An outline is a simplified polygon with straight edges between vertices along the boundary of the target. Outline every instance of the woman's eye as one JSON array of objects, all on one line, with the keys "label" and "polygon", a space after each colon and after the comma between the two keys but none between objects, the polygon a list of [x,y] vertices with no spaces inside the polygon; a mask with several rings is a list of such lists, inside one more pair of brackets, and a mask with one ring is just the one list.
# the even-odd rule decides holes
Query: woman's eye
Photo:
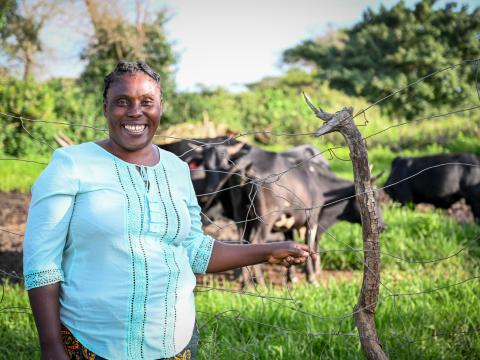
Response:
[{"label": "woman's eye", "polygon": [[126,100],[127,99],[118,99],[117,101],[117,105],[122,106],[126,106],[128,104]]},{"label": "woman's eye", "polygon": [[145,99],[147,100],[143,100],[142,103],[144,105],[149,106],[153,104],[153,101],[149,99]]}]

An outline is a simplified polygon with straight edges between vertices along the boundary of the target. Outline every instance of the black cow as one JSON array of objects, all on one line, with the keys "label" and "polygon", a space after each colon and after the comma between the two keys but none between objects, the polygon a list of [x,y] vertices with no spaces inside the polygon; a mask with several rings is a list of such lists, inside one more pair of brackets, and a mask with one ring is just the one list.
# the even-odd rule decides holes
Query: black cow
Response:
[{"label": "black cow", "polygon": [[[311,233],[304,238],[312,248],[318,249],[319,240],[322,234],[337,221],[343,220],[355,223],[361,223],[359,207],[355,195],[354,183],[337,177],[333,174],[325,160],[318,163],[311,161],[312,154],[296,149],[280,153],[267,152],[258,148],[248,147],[234,162],[238,163],[235,169],[244,177],[240,179],[236,174],[221,189],[223,207],[234,211],[226,215],[239,223],[239,229],[244,238],[251,242],[265,241],[271,231],[283,231],[287,239],[293,239],[293,230],[307,226]],[[307,265],[307,277],[313,282],[319,262],[310,268]],[[217,147],[209,150],[211,157],[217,151],[224,157],[228,156],[226,150]],[[378,206],[380,231],[384,226],[381,211]],[[307,217],[304,208],[313,208]],[[289,271],[289,280],[293,274]],[[295,152],[300,155],[292,157]],[[315,243],[311,242],[314,235]],[[252,179],[253,183],[249,182],[248,178]]]},{"label": "black cow", "polygon": [[392,199],[404,204],[409,202],[416,203],[426,202],[441,208],[448,208],[455,202],[462,198],[471,206],[476,222],[480,221],[480,157],[467,153],[458,153],[456,154],[439,154],[430,156],[395,158],[391,166],[391,173],[385,185],[385,191]]},{"label": "black cow", "polygon": [[[187,139],[165,144],[158,144],[159,147],[175,154],[188,163],[190,170],[192,181],[196,194],[205,194],[210,192],[212,187],[216,187],[221,178],[213,171],[208,177],[209,183],[215,185],[208,186],[207,178],[205,168],[211,168],[211,165],[205,166],[204,151],[209,148],[221,144],[225,146],[230,145],[234,145],[239,142],[228,136],[221,136],[213,138],[203,138]],[[214,218],[223,212],[218,201],[212,201],[209,205],[208,218]],[[203,209],[207,203],[209,197],[199,196],[198,200],[199,204]]]},{"label": "black cow", "polygon": [[[236,161],[223,188],[222,193],[227,189],[229,196],[223,197],[223,201],[229,201],[222,207],[232,209],[231,217],[237,224],[240,236],[251,243],[259,243],[265,241],[272,231],[282,231],[285,226],[289,229],[307,228],[305,239],[310,248],[314,247],[318,219],[324,199],[318,177],[314,176],[312,172],[308,166],[295,166],[291,157],[253,147]],[[309,260],[307,264],[307,276],[310,281],[314,281],[315,275],[312,264]],[[262,283],[264,278],[260,267],[254,267],[255,276],[258,283]],[[223,149],[216,147],[216,151],[226,153]],[[244,282],[249,278],[244,272]]]},{"label": "black cow", "polygon": [[[360,208],[356,194],[354,182],[337,177],[332,171],[316,164],[308,166],[315,171],[315,176],[318,176],[324,196],[324,204],[321,210],[318,221],[318,228],[316,234],[315,249],[319,249],[320,240],[322,235],[332,226],[339,221],[346,221],[352,223],[361,224]],[[383,215],[379,200],[378,191],[375,191],[376,205],[376,212],[378,216],[378,227],[381,232],[386,228],[383,219]],[[317,272],[320,268],[320,256],[317,256],[317,261],[314,265],[314,271]],[[293,279],[293,272],[289,271],[288,278],[291,282]],[[372,177],[372,184],[380,175]],[[288,233],[287,238],[293,238],[293,233]]]}]

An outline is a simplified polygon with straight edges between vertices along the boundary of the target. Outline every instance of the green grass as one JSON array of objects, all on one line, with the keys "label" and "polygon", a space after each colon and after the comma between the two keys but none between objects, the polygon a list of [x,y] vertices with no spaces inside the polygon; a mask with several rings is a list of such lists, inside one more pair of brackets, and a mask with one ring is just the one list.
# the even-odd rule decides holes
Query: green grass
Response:
[{"label": "green grass", "polygon": [[[330,281],[327,286],[317,287],[298,285],[289,290],[260,289],[262,295],[281,297],[287,300],[269,299],[232,293],[215,291],[201,292],[196,294],[197,318],[200,328],[200,359],[363,359],[355,326],[350,314],[356,301],[359,288],[358,276],[354,276],[358,281],[346,282]],[[471,359],[480,357],[480,344],[478,337],[480,314],[478,310],[480,291],[477,279],[463,284],[420,295],[393,297],[383,288],[376,318],[380,338],[391,359]],[[32,316],[23,309],[28,306],[27,294],[17,286],[6,285],[0,320],[0,359],[31,359],[39,357],[36,333]],[[440,271],[435,270],[418,274],[412,272],[383,274],[383,281],[389,289],[398,292],[414,292],[446,286],[466,279],[464,274],[450,273],[447,277]],[[289,300],[292,296],[295,302]]]},{"label": "green grass", "polygon": [[[450,286],[479,275],[480,241],[474,239],[480,235],[479,225],[459,225],[439,211],[422,213],[394,206],[385,210],[385,218],[389,228],[381,237],[382,251],[408,260],[429,260],[450,257],[444,260],[425,264],[405,262],[383,254],[382,286],[376,321],[380,337],[391,359],[471,359],[480,357],[480,344],[479,338],[480,323],[478,278],[454,286]],[[328,284],[316,287],[299,284],[290,289],[258,289],[262,294],[284,299],[270,299],[224,291],[209,291],[199,286],[196,298],[201,345],[201,359],[363,359],[354,322],[350,316],[339,318],[351,312],[358,296],[362,274],[355,270],[351,281],[330,279]],[[25,359],[38,358],[38,348],[33,319],[29,312],[27,297],[21,286],[6,284],[3,299],[0,303],[0,359]],[[321,243],[323,268],[331,269],[361,269],[361,253],[344,250],[361,248],[360,225],[340,223],[331,228],[332,237],[324,236]],[[414,293],[427,290],[425,294],[391,296],[400,293]],[[445,287],[438,291],[427,291],[441,287]],[[207,284],[219,288],[218,283]],[[227,285],[227,290],[235,290]]]},{"label": "green grass", "polygon": [[6,283],[0,290],[0,325],[0,360],[27,359],[40,359],[40,354],[34,320],[29,305],[27,294],[21,286]]},{"label": "green grass", "polygon": [[[363,359],[355,326],[351,317],[341,318],[352,311],[359,289],[359,283],[339,283],[331,281],[328,286],[319,288],[299,286],[289,291],[269,291],[269,295],[283,296],[287,298],[291,295],[296,299],[295,303],[288,301],[271,301],[256,297],[234,294],[228,294],[211,291],[197,295],[198,320],[201,326],[201,358],[239,359]],[[391,297],[383,288],[376,318],[377,327],[384,347],[391,359],[471,359],[480,357],[480,348],[477,333],[480,315],[477,309],[480,292],[477,280],[429,294]],[[454,275],[446,279],[436,272],[420,276],[414,274],[415,280],[395,280],[393,275],[384,276],[383,281],[397,292],[407,292],[446,286],[461,278]]]},{"label": "green grass", "polygon": [[[461,225],[445,215],[444,211],[438,210],[424,213],[412,210],[406,207],[401,207],[397,204],[392,204],[391,206],[384,208],[384,222],[388,226],[381,236],[382,263],[385,268],[396,270],[405,270],[417,266],[399,259],[426,261],[445,258],[462,250],[460,254],[444,262],[438,262],[450,267],[454,265],[462,266],[465,261],[473,261],[480,258],[480,225]],[[322,252],[322,267],[329,269],[360,269],[362,265],[362,253],[358,251],[362,249],[362,233],[360,225],[343,222],[339,222],[332,227],[322,236],[320,247]],[[357,251],[347,251],[355,248]]]},{"label": "green grass", "polygon": [[7,156],[0,154],[0,191],[5,192],[29,192],[31,187],[38,176],[45,167],[49,160],[48,157],[40,157],[34,155],[18,160],[10,156]]}]

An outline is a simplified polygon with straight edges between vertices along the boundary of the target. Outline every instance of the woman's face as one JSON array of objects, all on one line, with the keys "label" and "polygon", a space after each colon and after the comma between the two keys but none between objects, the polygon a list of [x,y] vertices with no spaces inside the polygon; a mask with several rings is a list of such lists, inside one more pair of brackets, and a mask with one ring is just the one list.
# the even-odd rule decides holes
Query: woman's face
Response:
[{"label": "woman's face", "polygon": [[118,146],[125,150],[132,151],[140,150],[150,145],[160,121],[162,111],[161,92],[158,84],[146,74],[139,73],[137,74],[127,74],[118,79],[110,85],[104,104],[104,114],[108,122],[110,139]]}]

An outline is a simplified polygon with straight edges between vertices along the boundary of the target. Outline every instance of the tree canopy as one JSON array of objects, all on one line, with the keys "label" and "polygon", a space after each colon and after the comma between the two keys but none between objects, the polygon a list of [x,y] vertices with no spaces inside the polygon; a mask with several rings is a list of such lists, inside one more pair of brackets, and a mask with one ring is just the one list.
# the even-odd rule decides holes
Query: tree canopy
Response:
[{"label": "tree canopy", "polygon": [[[470,10],[467,5],[459,7],[454,3],[449,3],[441,7],[437,6],[435,0],[422,0],[412,8],[408,7],[403,0],[391,8],[381,6],[377,12],[370,9],[363,14],[363,19],[351,28],[342,30],[334,42],[323,39],[310,39],[285,51],[282,57],[286,63],[309,65],[313,67],[318,78],[329,82],[330,86],[343,91],[350,95],[362,96],[373,102],[377,101],[394,91],[440,69],[480,57],[480,49],[478,35],[480,31],[480,7]],[[392,116],[412,118],[445,109],[451,110],[476,98],[476,69],[478,62],[469,62],[431,78],[396,95],[381,104],[383,109]]]},{"label": "tree canopy", "polygon": [[130,21],[120,14],[113,13],[99,1],[85,0],[94,30],[94,34],[87,48],[83,51],[82,58],[87,60],[87,64],[80,78],[80,84],[86,84],[96,90],[102,87],[104,78],[115,66],[121,60],[145,60],[161,77],[163,90],[167,93],[173,92],[174,86],[172,67],[177,61],[171,44],[166,37],[164,27],[166,19],[166,11],[159,11],[153,20],[149,21],[138,13],[136,17],[136,24]]}]

